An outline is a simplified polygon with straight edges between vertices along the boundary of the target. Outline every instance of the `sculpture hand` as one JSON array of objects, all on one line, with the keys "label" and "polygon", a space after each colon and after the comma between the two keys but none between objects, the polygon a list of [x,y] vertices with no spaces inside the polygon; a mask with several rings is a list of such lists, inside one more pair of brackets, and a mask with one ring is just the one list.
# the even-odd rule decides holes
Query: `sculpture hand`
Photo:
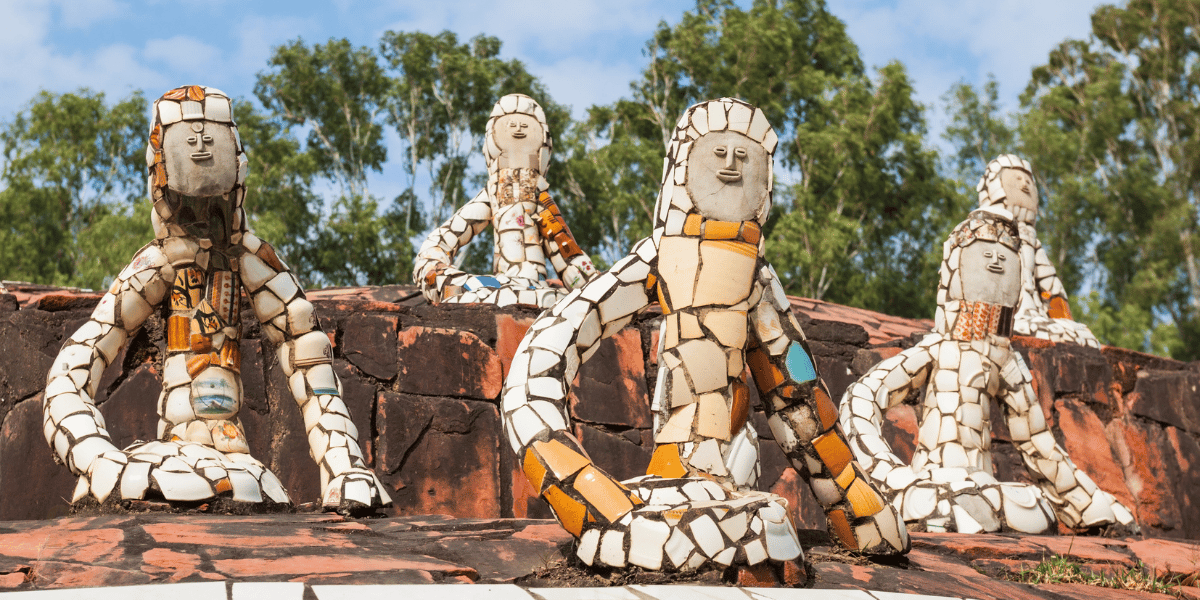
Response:
[{"label": "sculpture hand", "polygon": [[343,515],[370,513],[376,509],[391,505],[392,502],[383,485],[372,470],[364,468],[354,467],[338,475],[329,481],[322,496],[324,510],[334,510]]}]

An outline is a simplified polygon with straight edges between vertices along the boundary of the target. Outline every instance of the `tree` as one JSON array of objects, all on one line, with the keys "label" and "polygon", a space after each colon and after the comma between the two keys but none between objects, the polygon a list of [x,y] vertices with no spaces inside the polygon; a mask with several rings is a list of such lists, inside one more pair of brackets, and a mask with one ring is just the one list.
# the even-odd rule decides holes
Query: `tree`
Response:
[{"label": "tree", "polygon": [[0,195],[0,272],[6,278],[100,289],[118,273],[139,248],[153,238],[149,203],[145,196],[146,101],[138,92],[109,106],[104,94],[82,89],[74,93],[57,94],[41,91],[13,120],[0,126],[0,142],[4,149],[3,189]]},{"label": "tree", "polygon": [[624,246],[649,233],[650,212],[661,175],[663,148],[678,116],[695,101],[724,96],[737,96],[762,108],[780,136],[774,216],[767,229],[768,253],[789,292],[911,316],[931,316],[938,263],[931,256],[943,233],[928,226],[929,215],[944,214],[955,198],[951,184],[938,173],[935,153],[925,148],[923,115],[902,65],[893,62],[869,77],[844,26],[819,0],[758,0],[745,10],[727,0],[702,0],[673,27],[662,22],[647,46],[649,64],[632,87],[632,97],[605,108],[592,110],[569,166],[576,188],[599,215],[611,215],[611,222],[598,222],[611,246]]},{"label": "tree", "polygon": [[1034,70],[1033,79],[1022,99],[1027,108],[1020,133],[1049,186],[1057,191],[1058,205],[1051,208],[1060,243],[1054,254],[1069,289],[1078,285],[1080,273],[1090,266],[1098,294],[1089,300],[1081,314],[1104,342],[1142,340],[1138,348],[1195,360],[1200,354],[1200,239],[1197,235],[1200,188],[1200,92],[1195,84],[1200,76],[1200,7],[1188,0],[1132,0],[1124,7],[1102,6],[1092,15],[1092,36],[1087,40],[1069,40],[1051,52],[1048,63]]}]

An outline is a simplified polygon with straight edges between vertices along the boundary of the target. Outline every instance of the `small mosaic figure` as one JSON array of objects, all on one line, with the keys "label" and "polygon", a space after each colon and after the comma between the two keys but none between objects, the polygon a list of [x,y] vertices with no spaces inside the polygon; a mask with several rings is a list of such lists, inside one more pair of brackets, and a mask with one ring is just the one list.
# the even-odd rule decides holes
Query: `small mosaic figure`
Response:
[{"label": "small mosaic figure", "polygon": [[[53,362],[44,396],[44,433],[58,460],[79,477],[72,503],[90,496],[98,501],[154,498],[184,502],[221,498],[250,503],[288,503],[289,497],[277,477],[252,455],[238,416],[242,407],[240,310],[243,288],[248,295],[265,337],[278,346],[279,360],[303,416],[311,452],[321,471],[324,507],[346,512],[389,505],[390,499],[373,472],[366,467],[334,370],[330,340],[321,330],[300,285],[271,246],[246,229],[243,204],[247,163],[232,115],[230,99],[218,89],[186,85],[168,92],[154,103],[147,158],[155,239],[139,251],[104,295],[89,319],[65,344]],[[158,401],[158,440],[135,443],[123,450],[114,446],[93,400],[103,371],[116,359],[125,343],[156,310],[166,318],[166,355],[161,365],[163,389]]]},{"label": "small mosaic figure", "polygon": [[[567,289],[576,289],[597,274],[589,258],[578,246],[550,194],[545,176],[550,160],[552,144],[543,110],[533,99],[522,94],[510,94],[501,98],[494,107],[486,127],[484,150],[488,171],[488,180],[484,190],[458,210],[450,220],[432,231],[415,258],[414,279],[431,303],[484,303],[502,306],[520,303],[548,308],[564,296],[567,291],[547,285],[545,263],[548,258]],[[451,266],[456,253],[490,225],[494,228],[494,275],[471,275]]]},{"label": "small mosaic figure", "polygon": [[[1136,530],[1132,513],[1073,464],[1064,449],[1056,443],[1031,384],[1032,378],[1022,356],[1010,347],[1013,316],[1022,287],[1021,241],[1010,214],[998,205],[975,211],[955,229],[944,245],[934,331],[915,346],[879,363],[844,392],[839,416],[858,461],[911,526],[930,531],[984,532],[1013,531],[1036,534],[1054,531],[1057,519],[1076,529],[1119,524]],[[881,435],[882,413],[922,387],[926,386],[913,462],[907,466],[892,451]],[[991,453],[990,399],[999,399],[1012,438],[1037,484],[998,482],[993,476]]]},{"label": "small mosaic figure", "polygon": [[1040,338],[1055,342],[1066,342],[1098,348],[1099,342],[1087,326],[1072,319],[1065,289],[1038,238],[1035,226],[1039,204],[1037,185],[1029,162],[1014,155],[1007,154],[999,156],[988,164],[984,175],[977,187],[980,208],[1000,204],[1014,216],[1021,241],[1020,261],[1021,289],[1013,325],[1013,334]]},{"label": "small mosaic figure", "polygon": [[[741,101],[725,98],[693,105],[681,118],[669,145],[653,234],[605,273],[569,295],[534,321],[513,358],[501,404],[508,439],[533,487],[550,504],[562,526],[579,539],[576,552],[585,563],[617,567],[633,564],[648,569],[685,570],[706,566],[795,560],[802,554],[786,499],[753,489],[759,474],[758,436],[749,419],[749,390],[743,373],[748,365],[764,403],[774,437],[825,508],[833,534],[850,550],[877,553],[904,553],[910,545],[902,522],[854,460],[802,332],[775,273],[763,255],[762,227],[771,211],[772,157],[778,139],[762,111]],[[646,475],[619,483],[595,466],[569,430],[568,387],[582,362],[656,298],[662,307],[658,378],[652,404],[656,448]]]}]

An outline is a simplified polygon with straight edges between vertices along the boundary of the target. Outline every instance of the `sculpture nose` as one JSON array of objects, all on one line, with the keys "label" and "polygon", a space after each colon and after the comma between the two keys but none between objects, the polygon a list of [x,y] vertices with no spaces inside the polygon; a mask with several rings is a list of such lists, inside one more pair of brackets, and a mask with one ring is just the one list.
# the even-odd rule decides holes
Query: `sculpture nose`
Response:
[{"label": "sculpture nose", "polygon": [[726,153],[725,158],[725,166],[724,164],[726,170],[736,170],[737,165],[736,164],[735,152],[730,151]]}]

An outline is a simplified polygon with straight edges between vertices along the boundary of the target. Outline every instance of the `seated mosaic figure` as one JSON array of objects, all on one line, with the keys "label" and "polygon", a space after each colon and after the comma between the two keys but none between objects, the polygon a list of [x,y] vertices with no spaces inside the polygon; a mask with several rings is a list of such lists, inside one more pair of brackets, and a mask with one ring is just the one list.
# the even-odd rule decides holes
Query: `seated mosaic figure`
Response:
[{"label": "seated mosaic figure", "polygon": [[[504,306],[519,303],[547,308],[566,295],[567,291],[547,284],[546,259],[550,261],[563,284],[569,289],[577,288],[597,274],[588,256],[579,248],[560,211],[548,192],[548,184],[545,178],[551,155],[552,143],[543,110],[533,99],[522,94],[510,94],[501,98],[494,107],[486,127],[484,151],[488,172],[487,186],[472,200],[464,205],[445,223],[431,232],[415,257],[414,280],[431,303],[484,303]],[[456,253],[490,225],[494,228],[494,275],[472,275],[452,266]]]},{"label": "seated mosaic figure", "polygon": [[[1054,532],[1058,520],[1074,530],[1119,524],[1136,530],[1132,513],[1076,466],[1055,439],[1031,385],[1032,378],[1024,360],[1009,344],[1014,312],[1021,290],[1021,241],[1010,214],[998,205],[975,211],[953,231],[944,245],[934,330],[915,346],[879,363],[845,391],[840,408],[840,420],[858,461],[912,528],[931,531],[983,532],[1012,531],[1036,534]],[[992,475],[990,402],[994,397],[1003,408],[1008,430],[1036,484],[1000,482]],[[910,464],[905,464],[881,437],[882,413],[924,387],[916,447]]]},{"label": "seated mosaic figure", "polygon": [[999,156],[988,164],[984,175],[976,188],[980,207],[1002,206],[1014,216],[1021,240],[1020,263],[1021,284],[1020,297],[1014,316],[1013,333],[1017,335],[1030,336],[1055,342],[1065,342],[1098,348],[1099,342],[1087,326],[1072,319],[1065,289],[1038,238],[1035,226],[1039,205],[1038,189],[1030,163],[1014,155],[1007,154]]},{"label": "seated mosaic figure", "polygon": [[[674,570],[796,560],[802,553],[786,499],[754,489],[760,470],[758,436],[749,419],[749,389],[743,374],[747,364],[762,398],[775,439],[822,504],[835,537],[850,550],[884,554],[906,552],[910,544],[902,522],[853,458],[798,322],[764,252],[762,229],[771,209],[772,157],[778,139],[761,111],[739,100],[725,98],[693,105],[679,120],[669,145],[652,236],[642,240],[607,272],[573,292],[534,322],[515,353],[502,397],[503,419],[509,442],[533,487],[549,503],[562,526],[577,538],[576,555],[588,565]],[[565,402],[576,371],[600,346],[600,341],[620,330],[655,299],[663,311],[653,407],[655,448],[646,475],[620,483],[596,466],[572,434]]]},{"label": "seated mosaic figure", "polygon": [[[238,414],[243,406],[239,343],[243,332],[240,314],[243,290],[248,293],[263,335],[278,347],[279,361],[303,417],[312,456],[320,469],[324,506],[347,513],[391,504],[382,484],[366,466],[334,371],[330,339],[320,329],[301,287],[272,246],[248,231],[242,206],[248,165],[232,116],[230,98],[212,87],[186,86],[169,91],[154,103],[147,157],[155,239],[140,250],[116,278],[87,321],[68,340],[55,358],[44,395],[44,434],[58,461],[79,477],[72,503],[91,497],[100,502],[155,498],[178,502],[224,499],[246,503],[289,503],[289,496],[276,476],[252,455]],[[124,449],[115,447],[94,401],[100,377],[152,313],[159,313],[166,322],[165,356],[159,365],[163,388],[157,403],[158,440],[136,442]]]}]

